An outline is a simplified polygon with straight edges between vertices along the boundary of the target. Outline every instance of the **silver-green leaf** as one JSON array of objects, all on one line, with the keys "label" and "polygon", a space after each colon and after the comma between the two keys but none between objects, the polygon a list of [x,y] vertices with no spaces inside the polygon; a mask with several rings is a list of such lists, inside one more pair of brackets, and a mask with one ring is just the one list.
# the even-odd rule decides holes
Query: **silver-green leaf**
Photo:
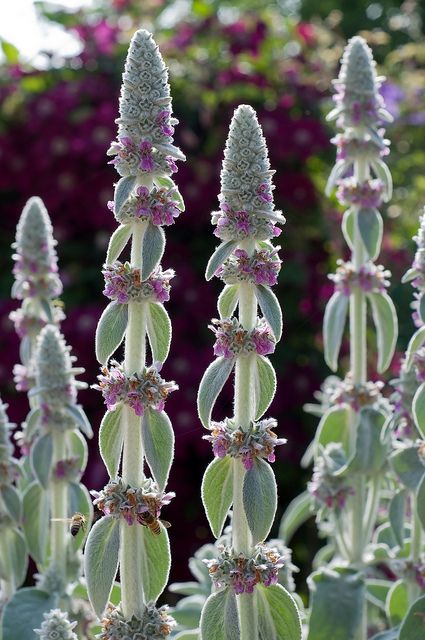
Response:
[{"label": "silver-green leaf", "polygon": [[279,530],[279,537],[283,540],[285,544],[288,544],[293,535],[303,523],[313,516],[312,505],[312,499],[311,494],[307,491],[304,492],[293,499],[286,509],[282,517]]},{"label": "silver-green leaf", "polygon": [[274,474],[269,464],[260,458],[253,462],[252,468],[245,472],[243,484],[243,504],[249,528],[253,538],[253,544],[264,541],[269,533],[274,520],[277,504],[277,489]]},{"label": "silver-green leaf", "polygon": [[115,215],[119,214],[122,207],[130,196],[135,186],[136,182],[136,176],[128,176],[126,177],[122,177],[115,186],[114,199],[114,211]]},{"label": "silver-green leaf", "polygon": [[362,627],[365,587],[363,575],[359,572],[346,568],[322,568],[311,575],[308,580],[311,597],[311,611],[309,629],[307,640],[345,640],[357,638]]},{"label": "silver-green leaf", "polygon": [[148,304],[147,315],[147,333],[152,354],[152,358],[154,362],[164,362],[167,358],[169,351],[171,340],[171,322],[167,312],[162,304],[154,303]]},{"label": "silver-green leaf", "polygon": [[412,605],[409,610],[400,627],[399,640],[423,640],[424,636],[425,620],[425,595],[421,595]]},{"label": "silver-green leaf", "polygon": [[35,481],[26,488],[23,498],[23,530],[28,548],[30,554],[38,565],[42,565],[46,561],[49,532],[49,506],[48,493],[42,489],[42,487]]},{"label": "silver-green leaf", "polygon": [[255,359],[254,388],[255,412],[255,420],[260,419],[270,405],[274,397],[276,390],[276,375],[274,369],[269,360],[269,359],[263,356],[257,355]]},{"label": "silver-green leaf", "polygon": [[409,342],[406,352],[404,367],[405,367],[406,371],[409,371],[413,363],[413,361],[416,351],[422,347],[425,342],[425,326],[422,326],[415,332]]},{"label": "silver-green leaf", "polygon": [[99,363],[105,365],[109,358],[121,344],[124,338],[128,322],[128,310],[127,305],[118,303],[113,300],[104,310],[97,326],[95,340],[95,345],[96,357]]},{"label": "silver-green leaf", "polygon": [[259,640],[301,640],[302,636],[302,630],[299,612],[295,602],[291,595],[280,584],[267,587],[261,584],[256,587],[258,607],[258,618]]},{"label": "silver-green leaf", "polygon": [[2,640],[34,640],[35,636],[33,629],[40,628],[43,621],[43,614],[53,609],[57,606],[58,600],[57,594],[49,594],[42,590],[32,587],[21,589],[15,593],[12,599],[6,604],[3,615],[3,633]]},{"label": "silver-green leaf", "polygon": [[239,289],[237,284],[230,285],[225,285],[218,299],[218,310],[221,318],[227,318],[231,316],[234,312],[238,303],[238,293]]},{"label": "silver-green leaf", "polygon": [[323,332],[325,359],[329,367],[335,372],[338,365],[338,358],[347,317],[348,311],[349,297],[337,291],[331,297],[327,304],[324,316]]},{"label": "silver-green leaf", "polygon": [[171,563],[171,558],[169,541],[167,531],[161,522],[160,526],[161,530],[159,535],[154,534],[146,527],[139,527],[137,534],[139,540],[141,564],[141,574],[140,578],[142,582],[144,595],[146,601],[156,601],[167,585]]},{"label": "silver-green leaf", "polygon": [[262,285],[256,285],[255,292],[262,314],[270,326],[277,342],[280,340],[282,333],[283,320],[282,319],[282,312],[278,300],[276,296],[269,287]]},{"label": "silver-green leaf", "polygon": [[416,427],[423,438],[425,438],[425,383],[422,383],[417,390],[414,396],[412,404],[412,411]]},{"label": "silver-green leaf", "polygon": [[32,471],[37,480],[45,490],[48,488],[50,476],[52,470],[53,444],[52,433],[48,433],[38,437],[31,448],[30,457]]},{"label": "silver-green leaf", "polygon": [[20,492],[12,485],[4,485],[0,487],[0,495],[5,509],[14,522],[18,525],[22,522],[22,501]]},{"label": "silver-green leaf", "polygon": [[167,483],[174,453],[174,434],[170,420],[165,411],[159,411],[149,408],[145,410],[142,421],[142,436],[143,446],[147,462],[154,478],[160,490],[164,490]]},{"label": "silver-green leaf", "polygon": [[208,466],[206,470],[202,481],[201,494],[203,503],[209,524],[213,533],[216,538],[220,537],[228,512],[232,504],[233,494],[233,460],[229,455],[222,458],[215,458]]},{"label": "silver-green leaf", "polygon": [[225,261],[230,255],[237,245],[237,241],[231,240],[221,244],[216,248],[209,261],[207,265],[205,277],[208,282],[214,275],[216,271]]},{"label": "silver-green leaf", "polygon": [[200,626],[202,640],[240,640],[240,636],[238,616],[236,602],[236,597],[232,589],[228,587],[209,596],[202,610]]},{"label": "silver-green leaf", "polygon": [[219,357],[209,365],[202,378],[199,388],[197,400],[198,412],[201,421],[204,427],[208,428],[212,411],[218,396],[229,377],[233,369],[235,362],[235,358],[229,358]]},{"label": "silver-green leaf", "polygon": [[118,567],[120,538],[120,523],[119,519],[108,516],[104,516],[93,525],[87,540],[84,557],[85,574],[87,582],[87,588],[91,604],[96,614],[101,618],[108,602]]},{"label": "silver-green leaf", "polygon": [[397,338],[398,330],[397,314],[393,303],[390,297],[386,293],[383,292],[379,293],[368,293],[367,297],[371,305],[373,318],[377,334],[378,358],[377,370],[381,373],[387,369],[391,362],[393,356]]},{"label": "silver-green leaf", "polygon": [[121,225],[115,230],[110,239],[107,252],[106,261],[106,265],[112,264],[120,255],[126,246],[132,234],[132,227],[129,223],[125,225]]},{"label": "silver-green leaf", "polygon": [[382,217],[378,210],[373,208],[374,209],[361,209],[358,211],[357,218],[358,227],[360,235],[369,257],[372,261],[376,259],[380,253],[383,231],[383,224]]},{"label": "silver-green leaf", "polygon": [[123,439],[122,420],[121,420],[123,404],[117,406],[114,411],[107,411],[100,425],[99,438],[99,447],[101,456],[111,478],[117,477],[123,445]]},{"label": "silver-green leaf", "polygon": [[158,265],[163,255],[165,247],[165,235],[164,230],[160,227],[152,224],[148,224],[143,239],[143,247],[139,247],[142,252],[142,263],[141,276],[142,280],[146,280],[148,278]]}]

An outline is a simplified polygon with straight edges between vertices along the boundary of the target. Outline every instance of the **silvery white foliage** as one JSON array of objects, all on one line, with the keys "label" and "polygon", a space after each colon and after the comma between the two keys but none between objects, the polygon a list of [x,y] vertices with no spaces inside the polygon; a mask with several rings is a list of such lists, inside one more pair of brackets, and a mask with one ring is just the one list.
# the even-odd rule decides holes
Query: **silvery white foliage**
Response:
[{"label": "silvery white foliage", "polygon": [[77,623],[78,622],[69,622],[67,614],[58,609],[53,609],[44,615],[45,619],[42,624],[40,629],[34,629],[34,631],[41,640],[79,640],[73,630]]},{"label": "silvery white foliage", "polygon": [[75,359],[70,353],[70,349],[66,344],[64,339],[56,326],[48,325],[40,333],[36,355],[36,384],[43,402],[49,405],[56,405],[67,404],[76,400],[77,386],[85,386],[75,381],[74,375],[84,370],[73,368],[72,364]]},{"label": "silvery white foliage", "polygon": [[391,122],[393,118],[385,108],[384,102],[379,92],[384,77],[376,75],[376,63],[373,58],[372,51],[363,38],[357,35],[349,40],[343,54],[339,76],[334,82],[337,93],[335,100],[337,106],[326,118],[330,120],[342,116],[342,126],[348,126],[369,125],[376,126],[378,120]]},{"label": "silvery white foliage", "polygon": [[62,291],[62,285],[58,276],[57,257],[55,247],[57,243],[53,236],[53,230],[49,216],[42,200],[38,197],[32,197],[27,201],[17,226],[16,241],[12,246],[16,251],[12,258],[16,261],[14,272],[16,279],[12,291],[12,296],[19,299],[39,295],[43,297],[55,297],[60,295]]},{"label": "silvery white foliage", "polygon": [[224,153],[224,157],[221,174],[221,193],[219,197],[221,204],[225,203],[232,209],[236,211],[241,209],[251,214],[255,214],[283,221],[283,217],[280,212],[274,211],[274,204],[271,194],[274,187],[270,178],[275,172],[270,167],[266,142],[261,130],[256,114],[253,108],[247,105],[240,105],[235,111],[231,123]]},{"label": "silvery white foliage", "polygon": [[118,142],[113,143],[107,154],[116,156],[112,162],[121,176],[135,176],[152,172],[161,174],[176,171],[173,158],[184,160],[185,156],[172,142],[174,127],[178,122],[172,115],[171,99],[167,71],[158,47],[149,31],[141,29],[135,33],[132,39],[125,65],[119,105],[120,116],[116,121],[118,125]]}]

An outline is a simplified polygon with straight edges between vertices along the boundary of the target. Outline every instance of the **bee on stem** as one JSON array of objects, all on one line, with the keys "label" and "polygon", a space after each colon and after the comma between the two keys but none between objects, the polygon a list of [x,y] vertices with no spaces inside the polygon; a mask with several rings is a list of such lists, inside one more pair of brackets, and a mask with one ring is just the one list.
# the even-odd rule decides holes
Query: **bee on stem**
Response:
[{"label": "bee on stem", "polygon": [[87,524],[87,520],[86,516],[79,512],[77,512],[70,518],[52,518],[51,521],[54,522],[68,522],[70,525],[69,530],[72,536],[76,537],[80,531],[80,530],[85,531]]}]

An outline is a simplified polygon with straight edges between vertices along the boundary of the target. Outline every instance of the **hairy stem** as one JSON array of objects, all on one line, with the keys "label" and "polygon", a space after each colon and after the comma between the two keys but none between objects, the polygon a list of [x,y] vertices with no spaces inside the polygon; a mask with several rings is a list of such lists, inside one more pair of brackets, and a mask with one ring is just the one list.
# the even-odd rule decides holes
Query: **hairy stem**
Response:
[{"label": "hairy stem", "polygon": [[[244,429],[248,428],[250,423],[255,418],[254,393],[253,395],[255,358],[250,355],[237,358],[235,374],[235,404],[234,408],[236,425]],[[233,535],[233,548],[236,553],[241,552],[249,555],[252,551],[253,541],[248,525],[243,505],[243,483],[246,472],[240,460],[234,460],[233,509],[232,531]],[[240,627],[240,640],[258,640],[258,621],[257,610],[253,598],[255,594],[239,594],[237,598]],[[252,330],[255,326],[257,318],[257,304],[255,295],[252,285],[242,282],[239,286],[239,320],[245,330]],[[249,246],[244,247],[250,254],[256,246],[252,241]]]},{"label": "hairy stem", "polygon": [[[68,535],[68,525],[65,521],[68,517],[68,486],[66,480],[53,479],[50,484],[51,515],[52,519],[51,528],[51,564],[57,573],[61,574],[66,582],[66,551]],[[66,437],[65,432],[52,432],[53,444],[53,469],[59,461],[66,459]]]},{"label": "hairy stem", "polygon": [[[145,607],[142,581],[141,576],[141,555],[143,551],[142,533],[140,527],[128,525],[126,521],[122,519],[120,523],[121,531],[120,558],[120,570],[122,594],[122,606],[124,615],[128,620],[134,615],[141,617]],[[139,487],[144,478],[143,469],[143,451],[141,435],[141,418],[135,414],[132,408],[124,405],[122,416],[124,442],[123,446],[122,477],[123,481],[133,486]],[[125,350],[124,367],[126,374],[130,375],[140,371],[145,367],[146,354],[146,317],[144,305],[136,302],[128,302],[128,325],[125,342]],[[142,269],[142,249],[143,239],[146,228],[146,223],[134,223],[131,253],[131,267]]]},{"label": "hairy stem", "polygon": [[[411,508],[412,512],[411,519],[411,547],[410,558],[413,565],[417,564],[419,562],[422,549],[423,536],[422,533],[422,526],[418,516],[417,507],[417,502],[415,494],[411,493]],[[408,601],[410,607],[420,595],[420,588],[416,581],[414,576],[407,583]]]},{"label": "hairy stem", "polygon": [[[366,298],[365,294],[359,287],[350,295],[350,360],[352,380],[353,384],[365,384],[367,380],[367,348],[366,335],[367,317]],[[353,564],[361,565],[363,560],[364,546],[367,542],[364,537],[364,521],[363,517],[366,497],[366,478],[359,473],[353,482],[355,494],[350,502],[352,508],[351,513],[351,560]],[[354,232],[352,255],[352,260],[355,271],[359,270],[365,262],[367,257],[359,231],[357,219],[358,211],[355,211]],[[359,159],[354,164],[354,175],[359,185],[369,178],[369,166],[367,160]],[[367,640],[366,602],[363,601],[362,622],[354,640]],[[355,445],[358,420],[358,414],[352,411],[351,430],[351,443]]]}]

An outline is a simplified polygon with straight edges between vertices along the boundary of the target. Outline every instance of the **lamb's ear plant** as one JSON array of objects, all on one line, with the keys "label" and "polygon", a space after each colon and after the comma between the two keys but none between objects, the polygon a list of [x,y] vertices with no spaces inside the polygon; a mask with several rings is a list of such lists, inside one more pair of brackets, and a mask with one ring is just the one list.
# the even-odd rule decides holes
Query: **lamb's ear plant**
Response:
[{"label": "lamb's ear plant", "polygon": [[[216,591],[209,596],[203,608],[200,624],[202,640],[257,640],[261,637],[301,639],[301,625],[298,610],[292,597],[277,581],[283,561],[276,549],[266,546],[265,542],[273,523],[277,502],[277,487],[270,463],[275,460],[274,448],[286,441],[276,436],[276,419],[263,417],[273,399],[276,389],[276,375],[267,355],[272,354],[282,332],[282,316],[278,300],[270,287],[276,283],[281,263],[271,239],[281,233],[275,224],[284,223],[283,215],[274,209],[270,168],[266,144],[254,110],[246,105],[240,105],[234,113],[225,150],[221,178],[220,211],[213,213],[212,221],[216,226],[215,234],[221,241],[208,264],[206,274],[208,280],[215,275],[224,280],[225,286],[218,300],[219,319],[214,319],[211,328],[216,338],[214,352],[217,358],[207,369],[201,381],[198,397],[198,410],[201,422],[210,433],[206,438],[211,441],[215,458],[206,470],[202,485],[202,498],[211,529],[216,539],[220,536],[230,508],[232,512],[231,543],[221,547],[219,557],[206,561]],[[211,418],[220,392],[234,370],[234,416],[218,422]],[[262,315],[258,318],[258,305]],[[232,316],[238,308],[238,316]]]},{"label": "lamb's ear plant", "polygon": [[423,635],[425,610],[425,406],[425,298],[425,215],[421,216],[418,234],[413,238],[418,246],[412,266],[402,280],[411,283],[415,290],[412,316],[417,329],[409,342],[405,356],[401,362],[399,378],[393,381],[395,392],[391,398],[394,407],[393,422],[393,450],[390,461],[394,477],[392,494],[388,512],[390,528],[395,543],[391,549],[392,555],[387,562],[395,580],[388,588],[385,607],[389,629],[388,634],[393,633],[400,640],[406,640]]},{"label": "lamb's ear plant", "polygon": [[12,297],[22,301],[21,307],[11,313],[10,317],[20,338],[20,355],[21,363],[14,366],[14,379],[18,391],[27,391],[31,410],[21,428],[15,435],[22,454],[21,462],[23,472],[20,482],[22,489],[32,478],[28,455],[32,444],[36,436],[38,425],[38,396],[30,393],[35,384],[35,368],[34,355],[37,338],[42,328],[48,324],[54,324],[58,326],[64,315],[57,299],[62,294],[62,284],[59,277],[53,230],[47,211],[40,197],[31,197],[26,203],[17,226],[16,241],[12,246],[15,251],[13,257],[15,264],[13,270],[15,280],[12,290]]},{"label": "lamb's ear plant", "polygon": [[391,120],[379,92],[382,79],[377,76],[371,52],[363,38],[353,37],[346,47],[336,88],[336,107],[328,116],[342,131],[333,140],[337,147],[337,161],[328,181],[327,192],[338,186],[337,198],[347,208],[342,221],[342,231],[352,255],[348,262],[339,261],[336,274],[330,276],[335,285],[335,291],[326,308],[324,322],[325,359],[332,370],[336,371],[344,331],[349,317],[350,370],[344,380],[332,379],[325,387],[323,412],[313,444],[314,472],[306,494],[295,502],[285,515],[281,531],[291,532],[306,516],[312,503],[320,531],[328,543],[320,552],[315,565],[320,567],[308,578],[311,596],[308,640],[336,637],[367,640],[366,596],[378,590],[374,582],[379,572],[374,568],[382,557],[384,536],[376,527],[389,472],[388,459],[390,451],[390,406],[381,397],[382,383],[367,381],[367,308],[370,308],[377,339],[377,370],[381,373],[387,369],[392,359],[397,335],[397,319],[393,304],[387,293],[389,271],[373,263],[380,251],[383,228],[379,205],[391,197],[391,176],[383,160],[388,152],[388,141],[383,138],[383,122]]},{"label": "lamb's ear plant", "polygon": [[8,406],[0,401],[0,619],[5,605],[25,579],[28,565],[28,558],[26,542],[21,530],[22,516],[22,497],[15,484],[21,473],[19,463],[13,456],[14,448],[10,440],[10,431],[16,426],[10,423],[6,411]]},{"label": "lamb's ear plant", "polygon": [[[109,150],[113,164],[121,177],[115,186],[115,196],[111,207],[119,226],[110,239],[104,271],[106,285],[104,292],[111,301],[100,318],[96,335],[96,355],[103,367],[97,388],[101,390],[108,409],[100,428],[99,438],[100,452],[111,479],[102,491],[94,493],[96,506],[105,514],[91,529],[85,552],[85,570],[91,603],[102,624],[101,638],[105,640],[138,635],[159,638],[166,637],[174,624],[165,607],[157,609],[154,604],[167,583],[171,558],[167,530],[159,519],[161,508],[175,495],[165,491],[173,456],[174,436],[170,421],[163,409],[168,394],[177,388],[174,382],[164,382],[159,372],[168,354],[171,336],[171,323],[162,303],[169,299],[170,280],[175,273],[170,269],[163,271],[159,265],[165,246],[164,226],[171,225],[184,207],[177,188],[170,176],[176,171],[175,159],[184,160],[184,155],[171,143],[176,121],[172,116],[171,100],[166,67],[150,33],[142,29],[133,35],[126,62],[119,106],[118,137]],[[119,608],[107,607],[118,567],[120,572],[121,602]],[[124,362],[107,361],[124,341]],[[121,263],[118,259],[127,244],[131,244],[130,261]],[[151,365],[146,364],[146,342],[150,347]],[[149,468],[152,478],[144,475]]]},{"label": "lamb's ear plant", "polygon": [[18,636],[21,640],[33,639],[33,629],[42,622],[42,614],[59,605],[66,611],[73,613],[72,593],[81,576],[81,549],[86,536],[86,528],[82,527],[75,537],[71,536],[69,521],[75,514],[81,514],[89,527],[92,519],[92,507],[89,493],[80,481],[87,462],[87,444],[81,432],[87,437],[92,437],[92,431],[82,407],[77,404],[77,389],[87,385],[75,381],[75,375],[85,371],[72,365],[75,358],[71,356],[63,338],[56,326],[48,325],[41,330],[34,355],[35,382],[30,393],[39,397],[35,428],[36,436],[32,443],[29,456],[33,479],[26,487],[23,494],[23,529],[29,552],[37,566],[36,587],[27,588],[17,591],[5,608],[3,620],[3,640],[12,640]]}]

